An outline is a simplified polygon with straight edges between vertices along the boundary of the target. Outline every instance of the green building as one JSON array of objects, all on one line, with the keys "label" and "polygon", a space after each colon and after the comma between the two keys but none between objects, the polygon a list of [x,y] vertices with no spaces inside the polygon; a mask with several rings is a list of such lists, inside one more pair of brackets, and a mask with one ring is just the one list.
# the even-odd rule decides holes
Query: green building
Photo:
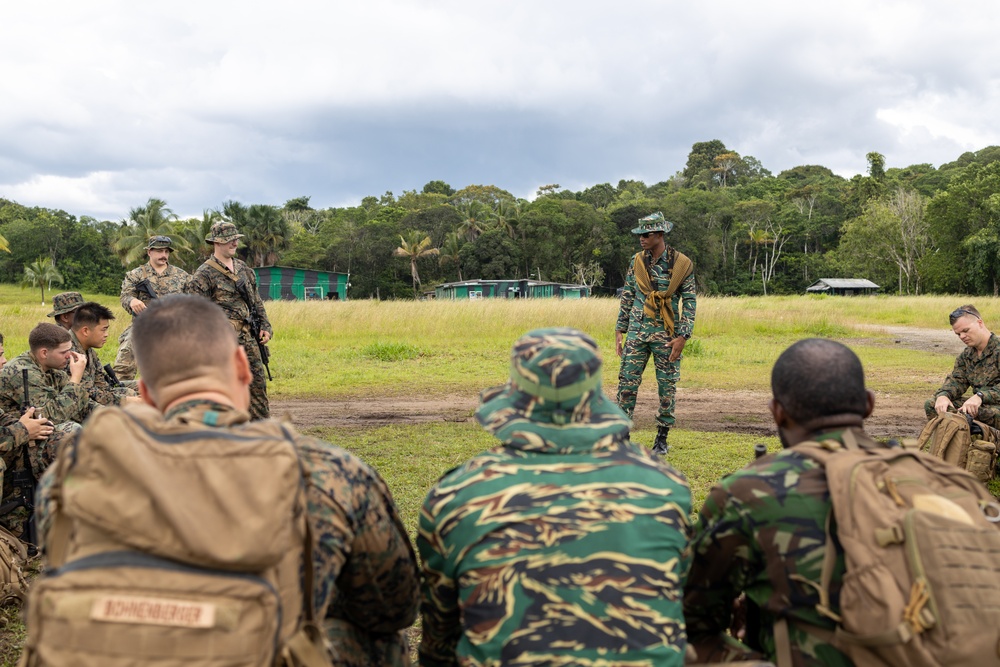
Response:
[{"label": "green building", "polygon": [[258,284],[258,289],[262,300],[346,300],[349,274],[345,273],[329,272],[278,266],[266,266],[254,268]]},{"label": "green building", "polygon": [[585,285],[566,284],[531,280],[470,280],[461,282],[445,283],[436,287],[434,291],[434,299],[445,299],[516,298],[556,298],[577,299],[589,296],[589,288]]}]

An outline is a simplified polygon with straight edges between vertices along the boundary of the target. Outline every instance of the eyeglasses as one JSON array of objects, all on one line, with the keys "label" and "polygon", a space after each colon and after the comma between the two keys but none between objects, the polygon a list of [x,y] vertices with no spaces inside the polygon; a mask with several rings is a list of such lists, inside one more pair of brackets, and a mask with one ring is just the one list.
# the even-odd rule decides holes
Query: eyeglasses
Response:
[{"label": "eyeglasses", "polygon": [[641,235],[639,236],[644,239],[648,238],[654,233],[652,232],[647,232],[639,234]]},{"label": "eyeglasses", "polygon": [[966,315],[971,316],[976,319],[980,319],[979,315],[971,311],[964,308],[959,308],[952,312],[949,316],[949,320],[950,324],[954,325],[957,320]]}]

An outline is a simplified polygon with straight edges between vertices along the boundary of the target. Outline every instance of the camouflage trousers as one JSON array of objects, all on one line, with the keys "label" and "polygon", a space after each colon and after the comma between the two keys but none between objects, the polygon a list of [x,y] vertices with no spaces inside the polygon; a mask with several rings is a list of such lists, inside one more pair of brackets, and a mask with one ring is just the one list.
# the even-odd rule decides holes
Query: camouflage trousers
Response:
[{"label": "camouflage trousers", "polygon": [[[37,481],[55,459],[62,445],[78,432],[82,426],[74,422],[65,422],[56,425],[53,434],[44,440],[28,442],[28,455],[34,477]],[[20,506],[0,518],[0,522],[15,536],[22,537],[29,515],[23,506]],[[2,498],[0,505],[4,505],[21,497],[23,489],[14,487],[11,483],[11,477],[9,473],[4,476]],[[13,462],[12,469],[23,469],[22,460],[18,457]]]},{"label": "camouflage trousers", "polygon": [[118,342],[119,347],[113,367],[117,376],[121,381],[132,380],[136,377],[137,370],[131,343],[131,323],[119,337]]},{"label": "camouflage trousers", "polygon": [[672,350],[669,341],[649,341],[628,337],[624,343],[620,369],[617,396],[617,404],[631,419],[636,403],[637,395],[648,360],[652,355],[655,371],[660,405],[656,419],[657,425],[669,427],[674,424],[675,391],[680,372],[680,359],[674,362],[668,361]]},{"label": "camouflage trousers", "polygon": [[[992,427],[1000,429],[1000,406],[988,405],[983,405],[979,409],[975,419]],[[938,416],[934,408],[936,397],[926,401],[924,407],[928,420],[933,419]],[[952,407],[948,412],[957,412],[958,408],[965,402],[966,398],[961,398],[957,401],[952,401]]]},{"label": "camouflage trousers", "polygon": [[350,622],[331,618],[322,621],[323,630],[332,654],[334,664],[345,667],[407,667],[411,664],[406,629],[393,633],[375,633],[364,630]]},{"label": "camouflage trousers", "polygon": [[250,386],[250,400],[249,413],[252,420],[267,419],[270,415],[267,391],[267,384],[266,371],[262,362],[258,345],[251,337],[247,329],[239,334],[239,339],[247,355],[253,376],[253,380]]}]

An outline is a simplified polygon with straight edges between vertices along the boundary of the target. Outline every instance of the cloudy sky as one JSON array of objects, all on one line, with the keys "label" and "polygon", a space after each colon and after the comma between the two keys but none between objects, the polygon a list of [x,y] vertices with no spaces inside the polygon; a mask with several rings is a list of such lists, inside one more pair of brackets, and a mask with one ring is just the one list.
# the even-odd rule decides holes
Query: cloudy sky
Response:
[{"label": "cloudy sky", "polygon": [[365,196],[420,188],[438,178],[454,186],[493,184],[530,199],[540,185],[555,183],[573,190],[630,177],[654,184],[682,169],[693,142],[719,139],[742,155],[753,155],[774,173],[801,164],[822,164],[847,177],[864,171],[867,151],[883,152],[890,168],[926,162],[936,165],[1000,141],[1000,41],[996,37],[1000,4],[992,0],[955,2],[852,0],[825,3],[760,0],[753,2],[446,0],[269,0],[172,0],[168,2],[42,0],[7,4],[0,13],[0,197],[103,219],[119,219],[150,197],[160,197],[184,217],[230,200],[278,204],[305,194],[316,208],[357,204]]}]

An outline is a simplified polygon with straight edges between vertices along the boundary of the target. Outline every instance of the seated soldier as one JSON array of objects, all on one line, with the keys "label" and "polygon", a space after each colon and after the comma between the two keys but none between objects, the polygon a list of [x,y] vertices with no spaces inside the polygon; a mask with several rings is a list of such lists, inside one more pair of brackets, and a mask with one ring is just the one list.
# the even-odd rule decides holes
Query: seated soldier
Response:
[{"label": "seated soldier", "polygon": [[141,402],[135,391],[122,386],[114,386],[101,364],[96,350],[103,347],[108,337],[110,322],[115,317],[110,309],[96,302],[87,302],[76,309],[71,332],[72,351],[85,357],[87,362],[82,381],[87,390],[92,401],[101,405],[119,405],[129,402]]},{"label": "seated soldier", "polygon": [[76,309],[83,305],[84,301],[82,295],[78,292],[65,292],[53,296],[52,300],[53,310],[46,316],[54,319],[55,323],[61,327],[67,330],[71,329]]},{"label": "seated soldier", "polygon": [[600,389],[602,361],[595,341],[578,330],[559,328],[532,331],[519,339],[513,347],[510,382],[483,392],[476,419],[503,444],[446,473],[427,496],[421,512],[418,545],[424,563],[420,665],[683,665],[687,639],[679,600],[687,567],[686,547],[689,534],[690,489],[682,475],[642,447],[628,441],[630,420]]},{"label": "seated soldier", "polygon": [[[86,357],[72,352],[70,332],[52,323],[39,323],[28,335],[29,350],[8,362],[0,373],[0,411],[19,415],[23,408],[34,407],[38,416],[43,417],[57,424],[48,439],[32,441],[28,446],[34,476],[39,477],[54,458],[62,441],[77,430],[93,405],[82,382],[86,366]],[[27,379],[27,405],[25,401],[25,375]]]},{"label": "seated soldier", "polygon": [[[246,441],[249,449],[254,443],[253,433],[274,426],[293,442],[304,477],[306,512],[313,535],[313,605],[337,665],[357,667],[409,665],[409,652],[404,630],[415,621],[419,596],[419,582],[416,558],[386,484],[372,468],[347,451],[323,441],[295,433],[289,426],[259,422],[249,425],[250,387],[253,376],[246,355],[221,307],[198,295],[172,294],[151,301],[133,323],[131,338],[140,377],[138,383],[141,399],[163,414],[151,417],[148,410],[129,412],[137,420],[158,419],[148,427],[154,429],[165,420],[178,438],[188,431],[202,438],[206,428],[218,433],[219,443]],[[55,534],[49,505],[56,466],[40,482],[38,520],[40,538],[50,555]],[[115,648],[117,655],[128,656],[128,646]],[[83,438],[99,415],[80,431]],[[109,418],[118,408],[101,410]]]},{"label": "seated soldier", "polygon": [[[962,306],[949,314],[949,320],[955,333],[967,347],[957,358],[953,369],[934,398],[925,402],[925,412],[929,420],[947,411],[957,411],[995,428],[1000,428],[1000,339],[987,329],[977,309],[971,304]],[[963,400],[963,396],[969,388],[973,392],[970,397]]]}]

